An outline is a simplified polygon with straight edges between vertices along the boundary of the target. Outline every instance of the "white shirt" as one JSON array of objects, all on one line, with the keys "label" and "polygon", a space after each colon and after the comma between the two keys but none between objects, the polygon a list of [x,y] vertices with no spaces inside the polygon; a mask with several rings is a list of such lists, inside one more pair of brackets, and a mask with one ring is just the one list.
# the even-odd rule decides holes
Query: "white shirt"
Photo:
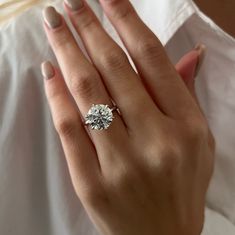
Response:
[{"label": "white shirt", "polygon": [[[55,130],[46,98],[40,69],[40,65],[43,60],[51,60],[54,64],[58,65],[48,42],[42,26],[41,10],[43,6],[37,6],[19,16],[5,26],[0,29],[0,126],[0,234],[9,235],[94,235],[98,234],[83,208],[73,189],[60,140]],[[141,17],[144,21],[160,39],[165,46],[169,56],[174,63],[187,51],[193,48],[199,41],[207,45],[207,54],[201,70],[196,80],[196,91],[202,108],[217,142],[215,170],[207,196],[206,220],[203,235],[235,235],[235,129],[234,125],[235,115],[235,40],[221,29],[198,9],[192,1],[188,0],[131,0]],[[104,15],[99,4],[96,0],[88,1],[109,34],[123,47],[117,35],[112,26]],[[62,7],[61,1],[57,1],[54,5],[65,17],[73,32],[75,33]],[[76,39],[83,49],[80,40],[76,35]]]}]

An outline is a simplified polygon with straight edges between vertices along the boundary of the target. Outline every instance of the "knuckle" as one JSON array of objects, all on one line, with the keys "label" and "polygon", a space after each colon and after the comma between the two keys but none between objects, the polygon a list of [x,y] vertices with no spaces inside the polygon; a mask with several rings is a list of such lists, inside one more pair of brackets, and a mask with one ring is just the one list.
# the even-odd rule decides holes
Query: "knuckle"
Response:
[{"label": "knuckle", "polygon": [[128,167],[122,163],[118,162],[116,162],[115,169],[109,170],[107,173],[107,179],[108,179],[106,183],[106,188],[107,186],[108,191],[112,191],[114,187],[115,188],[119,190],[119,191],[124,188],[126,183],[127,183],[128,179],[128,173],[130,173],[129,167]]},{"label": "knuckle", "polygon": [[100,61],[105,70],[120,70],[124,68],[127,64],[127,58],[126,54],[122,51],[118,49],[110,49],[108,52],[102,55],[101,54]]},{"label": "knuckle", "polygon": [[146,146],[145,150],[150,158],[151,159],[156,159],[157,157],[157,164],[159,164],[159,166],[166,164],[164,163],[170,161],[177,152],[175,151],[174,146],[174,140],[168,132],[168,134],[164,132],[162,133],[160,133],[161,139],[161,141],[157,140],[157,138],[152,141],[148,144]]},{"label": "knuckle", "polygon": [[87,16],[82,18],[84,19],[77,22],[80,22],[77,24],[80,30],[81,31],[85,30],[89,30],[90,27],[96,26],[97,22],[93,16],[91,16],[85,15]]},{"label": "knuckle", "polygon": [[[127,192],[131,189],[133,184],[137,184],[140,183],[139,181],[142,174],[142,170],[141,172],[140,168],[137,168],[135,167],[135,163],[132,167],[130,164],[127,164],[127,166],[121,166],[112,173],[114,177],[110,177],[110,185],[112,189],[114,187],[120,191]],[[137,169],[138,169],[138,171],[137,173]]]},{"label": "knuckle", "polygon": [[53,43],[54,48],[57,50],[64,48],[71,45],[71,34],[70,36],[67,32],[61,31],[60,31]]},{"label": "knuckle", "polygon": [[174,177],[179,171],[180,167],[182,163],[182,157],[177,145],[174,149],[174,147],[170,146],[167,144],[163,144],[162,146],[158,146],[158,147],[154,152],[154,159],[156,159],[157,160],[153,163],[157,166],[154,169],[153,175],[154,174],[156,174],[156,176],[161,178],[162,179],[166,179],[174,178]]},{"label": "knuckle", "polygon": [[75,75],[70,76],[70,86],[71,92],[73,95],[81,97],[86,99],[94,96],[95,92],[95,91],[97,88],[97,84],[94,79],[95,76],[90,73],[85,73],[81,74]]},{"label": "knuckle", "polygon": [[148,60],[152,60],[156,61],[156,59],[158,60],[164,58],[164,51],[159,44],[155,38],[150,39],[144,40],[139,42],[137,46],[137,52],[139,56],[143,58]]},{"label": "knuckle", "polygon": [[107,194],[103,189],[96,187],[92,187],[94,188],[90,188],[82,193],[82,198],[86,204],[94,209],[99,210],[99,209],[103,209],[109,205],[110,204],[110,200]]},{"label": "knuckle", "polygon": [[180,157],[175,155],[171,155],[171,156],[165,159],[165,164],[163,166],[162,170],[162,174],[159,175],[164,177],[163,178],[167,179],[168,183],[173,183],[176,178],[181,170],[181,168],[182,162]]},{"label": "knuckle", "polygon": [[186,129],[187,134],[186,138],[187,136],[188,141],[196,141],[196,142],[204,140],[208,135],[208,129],[207,125],[204,120],[203,120],[200,118],[193,118],[186,122],[186,126],[187,130]]},{"label": "knuckle", "polygon": [[59,134],[59,135],[64,136],[73,137],[77,131],[78,123],[76,119],[71,117],[67,118],[60,118],[55,121],[55,125],[56,129]]},{"label": "knuckle", "polygon": [[[115,18],[116,21],[123,20],[121,21],[128,19],[126,18],[132,17],[133,14],[136,14],[134,8],[130,7],[124,7],[126,8],[121,8],[113,13],[112,17]],[[115,0],[114,3],[115,5]]]},{"label": "knuckle", "polygon": [[172,148],[174,147],[169,147],[168,145],[166,146],[160,150],[159,155],[161,159],[161,163],[163,167],[163,169],[172,169],[170,170],[176,169],[180,162],[180,159],[181,157],[177,150]]},{"label": "knuckle", "polygon": [[194,125],[195,126],[190,129],[190,134],[193,138],[200,139],[203,137],[207,136],[208,130],[206,126],[201,122],[195,122]]},{"label": "knuckle", "polygon": [[[50,86],[50,88],[46,90],[46,92],[48,100],[55,102],[55,100],[56,100],[61,97],[61,96],[64,92],[64,90],[59,86],[55,86],[58,84],[53,84],[53,86]],[[49,85],[51,85],[50,83]]]}]

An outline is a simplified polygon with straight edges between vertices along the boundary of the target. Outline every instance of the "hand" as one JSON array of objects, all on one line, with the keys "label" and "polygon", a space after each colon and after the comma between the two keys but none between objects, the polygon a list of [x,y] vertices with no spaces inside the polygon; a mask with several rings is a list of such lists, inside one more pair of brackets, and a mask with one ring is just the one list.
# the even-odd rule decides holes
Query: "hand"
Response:
[{"label": "hand", "polygon": [[[89,216],[101,234],[108,235],[199,235],[202,229],[204,217],[205,196],[213,170],[215,143],[205,118],[193,94],[188,89],[167,56],[164,49],[158,39],[140,19],[129,2],[125,0],[100,1],[105,12],[118,32],[138,70],[138,75],[132,68],[125,53],[108,35],[102,27],[85,1],[80,6],[80,10],[72,11],[68,5],[64,4],[65,9],[84,44],[92,63],[85,57],[76,43],[62,16],[57,14],[52,7],[47,8],[44,14],[46,22],[44,27],[50,43],[58,61],[62,74],[57,70],[53,71],[49,63],[43,64],[43,71],[45,78],[45,90],[51,110],[54,124],[60,138],[65,154],[74,188]],[[82,120],[93,103],[112,105],[112,100],[116,103],[122,114],[114,112],[115,118],[108,130],[92,130],[83,126]]]}]

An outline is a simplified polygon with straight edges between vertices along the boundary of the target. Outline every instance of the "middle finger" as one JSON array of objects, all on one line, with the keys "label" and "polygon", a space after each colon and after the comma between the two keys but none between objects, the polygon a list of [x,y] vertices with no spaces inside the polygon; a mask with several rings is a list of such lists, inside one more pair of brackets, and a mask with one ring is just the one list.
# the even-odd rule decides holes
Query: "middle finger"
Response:
[{"label": "middle finger", "polygon": [[[85,1],[69,1],[70,3],[65,2],[64,7],[70,18],[76,30],[79,34],[86,48],[86,49],[94,64],[101,74],[110,93],[113,98],[122,111],[122,114],[129,130],[133,130],[147,127],[150,123],[145,120],[149,117],[154,117],[156,122],[156,118],[161,118],[162,114],[153,101],[148,92],[147,92],[138,76],[130,64],[125,53],[111,37],[107,34],[95,15],[94,13]],[[80,2],[80,4],[74,4]]]}]

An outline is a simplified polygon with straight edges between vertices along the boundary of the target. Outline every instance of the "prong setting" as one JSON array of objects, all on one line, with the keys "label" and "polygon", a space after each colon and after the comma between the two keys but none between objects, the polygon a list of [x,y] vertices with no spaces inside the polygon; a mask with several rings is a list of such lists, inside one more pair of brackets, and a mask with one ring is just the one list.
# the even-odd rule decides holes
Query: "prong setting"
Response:
[{"label": "prong setting", "polygon": [[108,129],[108,128],[111,124],[114,118],[114,116],[112,112],[113,110],[109,108],[109,106],[108,105],[100,104],[92,104],[92,105],[85,117],[85,124],[91,126],[91,129],[95,130],[99,130]]}]

